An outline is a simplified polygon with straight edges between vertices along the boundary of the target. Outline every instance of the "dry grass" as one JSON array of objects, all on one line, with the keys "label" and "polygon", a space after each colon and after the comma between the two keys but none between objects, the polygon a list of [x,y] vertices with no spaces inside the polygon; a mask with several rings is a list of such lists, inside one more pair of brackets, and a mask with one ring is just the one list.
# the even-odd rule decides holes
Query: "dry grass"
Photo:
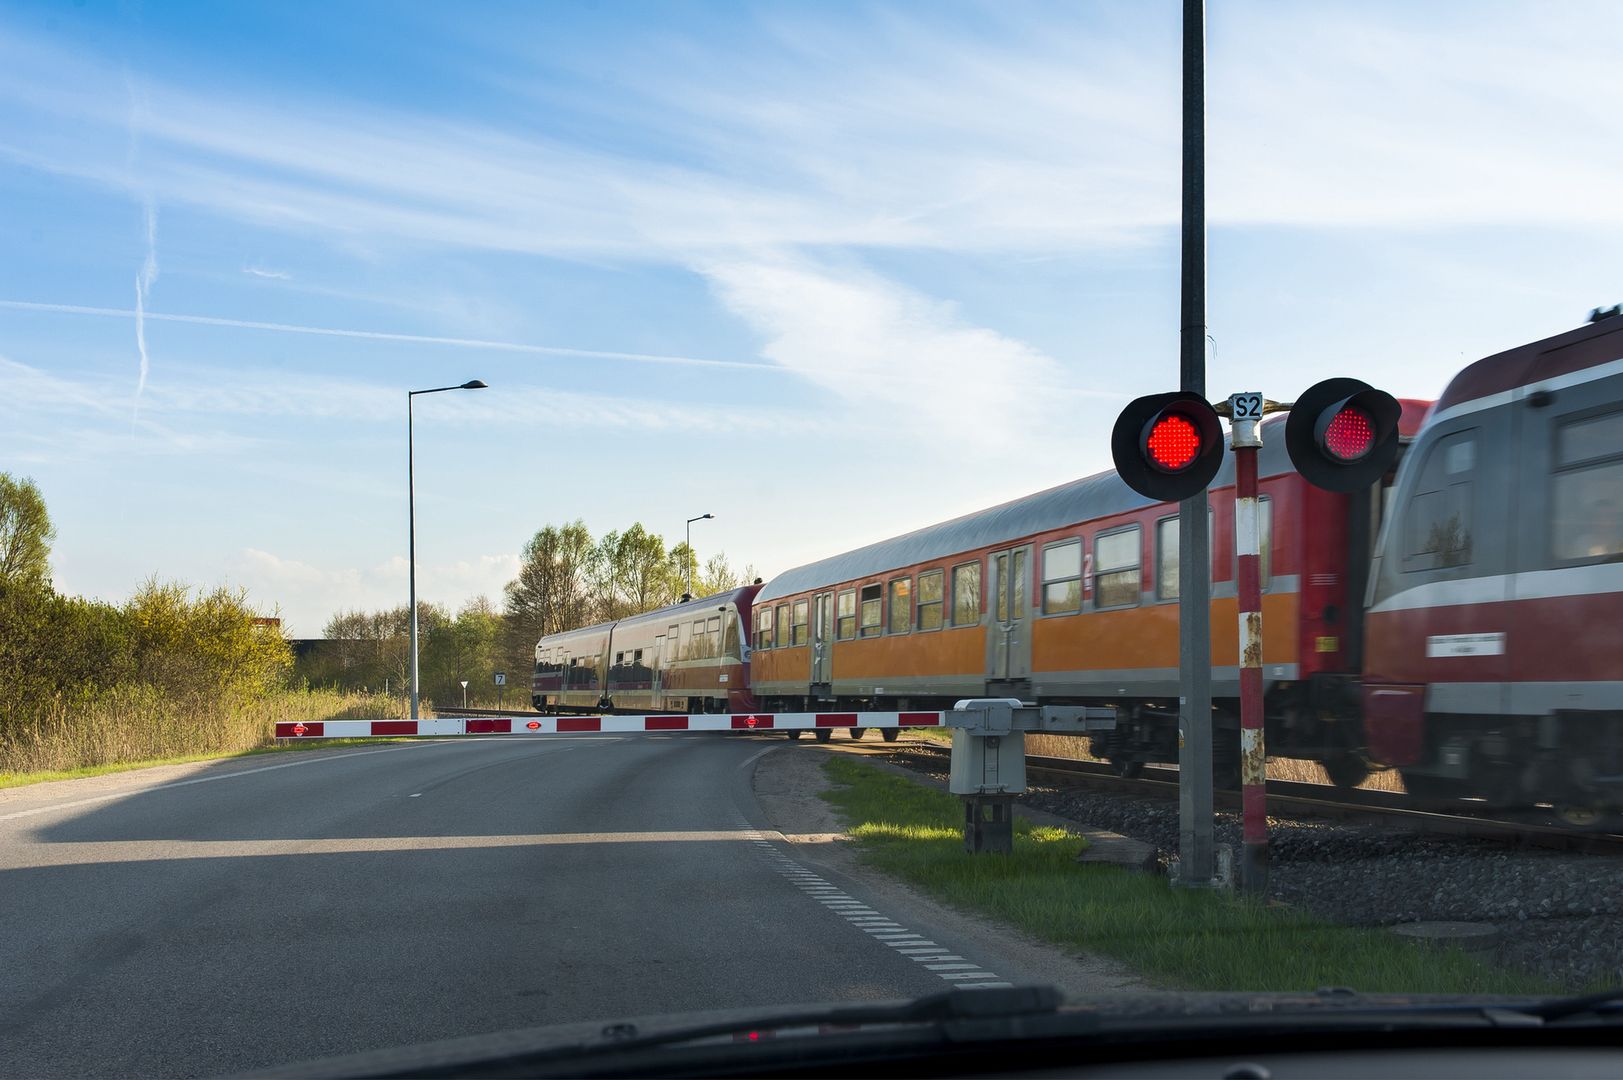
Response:
[{"label": "dry grass", "polygon": [[210,699],[180,703],[148,687],[120,687],[85,702],[54,701],[38,718],[7,725],[0,740],[0,777],[23,773],[64,772],[89,767],[243,752],[270,743],[276,722],[398,718],[408,711],[400,696],[316,690],[282,693],[244,702]]},{"label": "dry grass", "polygon": [[[1101,760],[1088,752],[1088,739],[1081,737],[1040,734],[1033,734],[1026,737],[1026,752],[1031,755],[1090,761]],[[1321,766],[1315,762],[1284,758],[1270,758],[1267,768],[1268,777],[1275,780],[1325,784],[1330,782]],[[1359,787],[1367,789],[1402,792],[1403,788],[1400,778],[1395,770],[1373,772]]]}]

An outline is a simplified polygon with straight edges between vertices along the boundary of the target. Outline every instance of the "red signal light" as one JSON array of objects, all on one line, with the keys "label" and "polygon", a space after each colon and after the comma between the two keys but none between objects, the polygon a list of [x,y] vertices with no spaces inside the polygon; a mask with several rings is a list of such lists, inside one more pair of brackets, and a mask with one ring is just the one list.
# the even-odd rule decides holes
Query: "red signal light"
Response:
[{"label": "red signal light", "polygon": [[1349,406],[1342,409],[1330,420],[1323,433],[1323,444],[1327,452],[1340,461],[1349,462],[1361,459],[1373,449],[1375,442],[1375,429],[1369,415],[1361,409]]},{"label": "red signal light", "polygon": [[1158,468],[1167,472],[1181,472],[1194,463],[1201,449],[1200,433],[1196,425],[1183,415],[1176,413],[1168,413],[1156,419],[1146,438],[1146,447],[1151,462]]}]

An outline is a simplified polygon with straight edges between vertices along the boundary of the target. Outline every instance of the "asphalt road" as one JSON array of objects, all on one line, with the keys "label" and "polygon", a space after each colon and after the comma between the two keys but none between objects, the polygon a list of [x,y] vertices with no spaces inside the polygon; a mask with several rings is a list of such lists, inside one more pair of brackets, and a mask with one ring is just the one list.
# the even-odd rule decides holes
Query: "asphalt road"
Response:
[{"label": "asphalt road", "polygon": [[1023,980],[1007,958],[949,939],[856,882],[809,869],[770,834],[750,786],[751,758],[780,743],[745,736],[678,735],[441,741],[244,759],[202,767],[156,770],[0,792],[0,1076],[215,1075],[361,1050],[517,1027],[699,1009],[920,995],[960,981]]}]

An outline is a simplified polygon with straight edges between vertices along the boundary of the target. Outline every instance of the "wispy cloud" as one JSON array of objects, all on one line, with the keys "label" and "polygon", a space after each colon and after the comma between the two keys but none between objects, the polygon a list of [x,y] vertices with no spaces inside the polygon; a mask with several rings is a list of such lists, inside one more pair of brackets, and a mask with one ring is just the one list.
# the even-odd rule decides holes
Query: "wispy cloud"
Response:
[{"label": "wispy cloud", "polygon": [[254,266],[243,266],[242,272],[248,275],[261,278],[286,281],[292,279],[293,275],[285,271],[275,270]]},{"label": "wispy cloud", "polygon": [[1007,441],[1008,432],[996,426],[961,422],[967,410],[974,415],[1022,415],[1026,421],[1074,396],[1118,398],[1127,396],[1110,391],[1066,388],[1059,365],[1050,357],[1021,342],[965,322],[952,307],[856,267],[819,264],[787,256],[709,263],[703,269],[724,304],[764,336],[763,355],[795,374],[867,409],[893,426],[941,429],[946,425],[962,438]]}]

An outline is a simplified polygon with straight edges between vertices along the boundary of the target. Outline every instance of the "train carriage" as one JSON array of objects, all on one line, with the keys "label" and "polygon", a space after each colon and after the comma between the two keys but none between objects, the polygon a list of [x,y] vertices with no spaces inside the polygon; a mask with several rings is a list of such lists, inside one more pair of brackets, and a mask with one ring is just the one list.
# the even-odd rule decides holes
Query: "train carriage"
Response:
[{"label": "train carriage", "polygon": [[1372,575],[1363,709],[1371,756],[1401,768],[1410,791],[1485,797],[1505,805],[1548,800],[1577,807],[1623,806],[1623,316],[1599,314],[1589,326],[1480,360],[1454,377],[1419,434],[1396,486]]},{"label": "train carriage", "polygon": [[[1179,690],[1177,507],[1136,494],[1111,471],[788,571],[767,583],[755,601],[751,685],[768,707],[933,708],[970,696],[1012,696],[1039,701],[1121,705],[1124,719],[1099,747],[1127,772],[1146,761],[1176,761],[1175,716]],[[1374,500],[1326,492],[1307,484],[1290,464],[1280,423],[1269,421],[1262,454],[1264,662],[1271,746],[1280,753],[1326,760],[1348,778],[1362,770],[1357,716],[1358,604],[1371,544]],[[1212,678],[1219,730],[1238,732],[1238,655],[1231,461],[1212,484]],[[1231,772],[1238,763],[1236,739],[1220,739],[1219,765]],[[1408,402],[1402,430],[1415,431],[1427,403]]]},{"label": "train carriage", "polygon": [[693,713],[753,710],[744,630],[750,623],[752,601],[760,585],[752,585],[604,624],[544,637],[536,645],[531,701],[537,710],[674,712]]}]

